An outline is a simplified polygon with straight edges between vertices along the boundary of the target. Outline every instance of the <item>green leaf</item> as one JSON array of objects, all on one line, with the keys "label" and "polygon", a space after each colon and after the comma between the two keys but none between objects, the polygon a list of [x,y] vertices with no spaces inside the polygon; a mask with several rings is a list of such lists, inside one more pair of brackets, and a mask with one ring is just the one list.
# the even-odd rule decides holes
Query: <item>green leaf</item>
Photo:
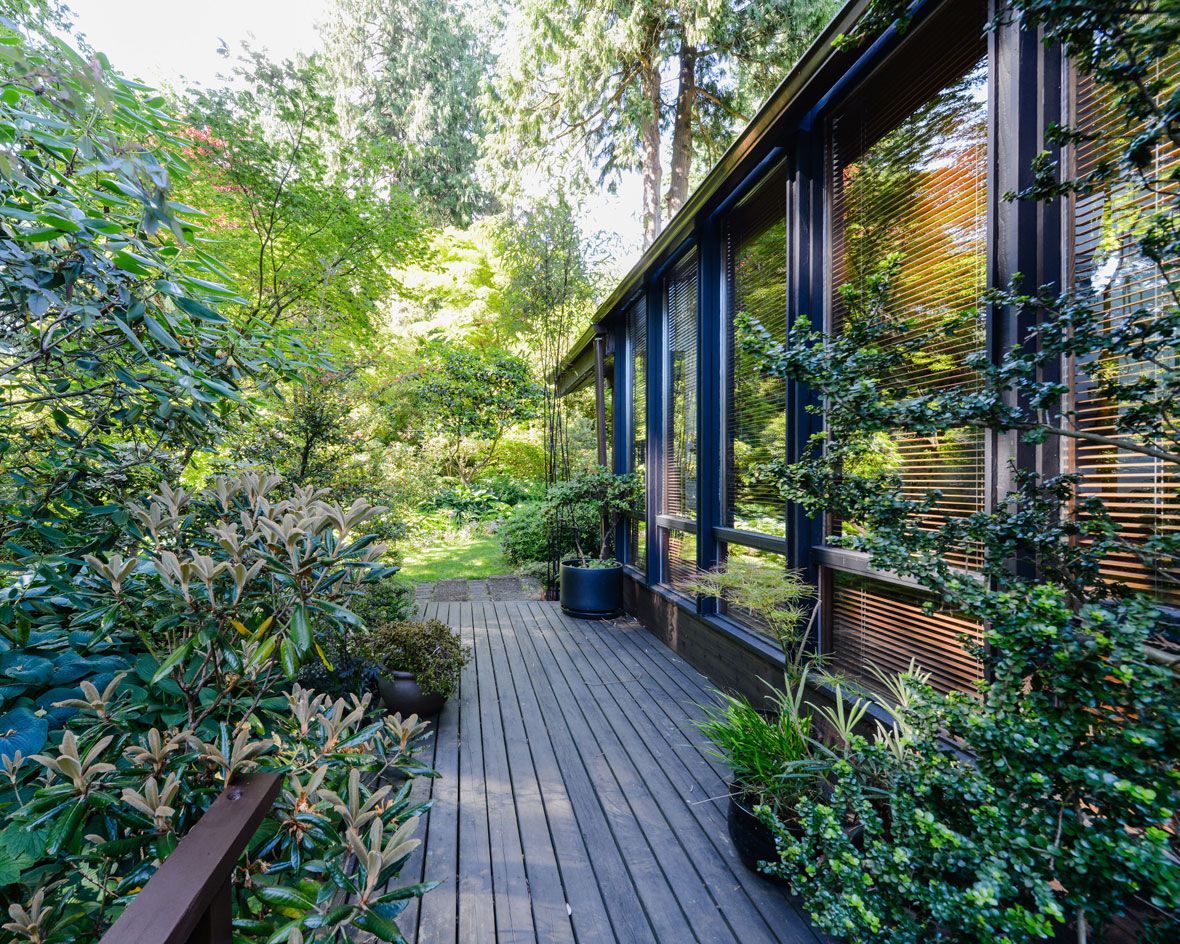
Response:
[{"label": "green leaf", "polygon": [[201,320],[219,323],[225,323],[226,319],[208,306],[191,298],[183,296],[174,297],[175,304],[186,313]]},{"label": "green leaf", "polygon": [[176,667],[190,652],[195,640],[191,638],[169,655],[155,672],[151,679],[151,683],[155,684],[159,682],[171,673],[172,669]]},{"label": "green leaf", "polygon": [[291,637],[300,656],[305,655],[311,648],[313,641],[310,623],[306,609],[302,604],[294,608],[289,628]]},{"label": "green leaf", "polygon": [[261,885],[254,889],[255,893],[267,904],[284,916],[291,918],[300,918],[308,911],[314,908],[316,903],[314,894],[309,896],[304,890],[283,885]]},{"label": "green leaf", "polygon": [[86,809],[86,804],[84,800],[77,800],[67,814],[54,817],[50,823],[46,838],[46,855],[56,857],[65,849],[70,848],[80,832],[84,822],[84,816]]},{"label": "green leaf", "polygon": [[287,677],[293,679],[297,675],[299,666],[299,658],[294,644],[291,639],[287,638],[282,640],[280,648],[280,657],[284,672]]},{"label": "green leaf", "polygon": [[395,921],[381,913],[383,906],[377,905],[370,909],[362,912],[353,918],[352,924],[359,929],[373,934],[380,940],[394,944],[405,944],[405,939]]},{"label": "green leaf", "polygon": [[269,660],[273,654],[277,640],[276,636],[271,636],[264,640],[248,661],[248,668],[255,668],[263,664]]},{"label": "green leaf", "polygon": [[435,880],[395,888],[380,897],[379,902],[391,902],[421,896],[439,886],[442,881]]}]

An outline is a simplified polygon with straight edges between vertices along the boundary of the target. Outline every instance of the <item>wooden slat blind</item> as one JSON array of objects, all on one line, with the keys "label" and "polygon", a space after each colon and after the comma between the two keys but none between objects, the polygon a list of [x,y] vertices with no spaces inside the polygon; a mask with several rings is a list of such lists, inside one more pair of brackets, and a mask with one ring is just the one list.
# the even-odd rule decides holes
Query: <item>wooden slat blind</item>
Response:
[{"label": "wooden slat blind", "polygon": [[[1163,208],[1170,195],[1148,191],[1126,173],[1116,173],[1096,191],[1076,197],[1072,217],[1072,275],[1074,287],[1088,294],[1112,328],[1133,318],[1148,319],[1159,316],[1171,302],[1161,272],[1136,249],[1148,215]],[[1079,496],[1102,498],[1130,547],[1109,557],[1101,571],[1108,581],[1151,594],[1162,603],[1180,607],[1180,569],[1161,570],[1135,553],[1134,545],[1154,534],[1180,532],[1180,479],[1173,465],[1134,452],[1076,440],[1070,443],[1072,469],[1082,474]],[[1133,404],[1105,395],[1094,383],[1094,377],[1115,375],[1122,384],[1161,377],[1158,366],[1110,359],[1101,361],[1080,361],[1072,365],[1075,419],[1079,429],[1108,437],[1122,437],[1118,420]],[[1080,142],[1074,156],[1074,175],[1086,176],[1107,160],[1115,166],[1126,145],[1127,118],[1089,77],[1078,76],[1074,97],[1075,123],[1082,130],[1101,139]],[[1153,172],[1162,179],[1180,169],[1180,150],[1158,148]],[[1179,50],[1158,68],[1172,77],[1163,97],[1174,94],[1180,82],[1180,54]]]},{"label": "wooden slat blind", "polygon": [[[832,221],[831,331],[838,332],[858,313],[847,309],[837,289],[847,283],[863,287],[892,253],[901,259],[887,302],[887,316],[911,323],[913,331],[933,331],[938,340],[910,357],[895,377],[883,378],[905,396],[912,392],[971,390],[978,382],[965,359],[984,345],[985,327],[980,303],[987,280],[988,67],[985,41],[977,31],[965,28],[931,60],[909,56],[904,74],[873,84],[832,124]],[[903,670],[914,657],[941,690],[970,690],[981,672],[978,662],[964,651],[960,636],[980,637],[979,626],[945,614],[926,615],[914,592],[902,586],[833,572],[829,637],[838,669],[872,686],[871,664],[888,673]],[[904,494],[918,500],[937,490],[942,496],[924,523],[932,529],[952,517],[964,517],[985,508],[985,441],[981,432],[962,428],[927,438],[902,429],[878,436],[875,446],[885,469],[899,474]],[[966,546],[950,562],[967,568],[978,565],[979,549]],[[834,522],[835,529],[855,530],[856,522]]]},{"label": "wooden slat blind", "polygon": [[[910,391],[971,389],[978,381],[964,360],[984,344],[984,324],[979,301],[986,286],[987,128],[987,66],[978,37],[968,36],[946,54],[945,65],[956,77],[919,102],[909,99],[910,113],[887,131],[882,122],[895,116],[906,96],[896,96],[890,108],[842,119],[834,135],[833,188],[833,289],[847,283],[862,287],[891,253],[902,258],[888,301],[891,316],[910,320],[916,332],[940,328],[941,343],[912,357],[905,368],[889,380]],[[906,496],[917,499],[939,489],[943,496],[931,515],[930,526],[981,510],[984,503],[984,440],[980,430],[953,430],[932,439],[900,430],[881,442],[882,461],[900,474]],[[847,310],[838,291],[832,291],[833,331],[838,331],[853,313]],[[977,562],[977,551],[966,548],[956,563],[967,567]]]},{"label": "wooden slat blind", "polygon": [[[698,388],[697,285],[697,254],[694,248],[675,264],[665,278],[663,291],[667,352],[666,370],[667,394],[664,408],[667,449],[664,473],[663,513],[695,520],[697,516],[697,405]],[[696,571],[696,543],[694,535],[678,532],[669,532],[666,540],[669,582],[675,585],[689,579]]]},{"label": "wooden slat blind", "polygon": [[978,644],[983,637],[979,624],[942,612],[927,614],[923,607],[929,598],[918,591],[838,571],[834,576],[832,594],[833,668],[871,688],[879,684],[868,667],[873,666],[887,675],[905,671],[913,658],[919,667],[931,673],[931,685],[942,691],[972,691],[981,674],[981,665],[963,644],[964,638]]},{"label": "wooden slat blind", "polygon": [[682,589],[700,573],[697,563],[697,536],[690,532],[668,529],[666,533],[667,563],[667,582],[673,586]]},{"label": "wooden slat blind", "polygon": [[785,537],[785,505],[778,487],[759,472],[760,467],[784,454],[786,435],[786,384],[781,380],[765,376],[758,368],[755,359],[743,349],[743,339],[751,331],[742,325],[742,316],[755,320],[777,340],[786,341],[786,169],[778,168],[733,211],[726,224],[725,243],[726,250],[729,366],[727,418],[726,523],[738,529]]},{"label": "wooden slat blind", "polygon": [[[641,297],[629,307],[625,316],[629,341],[632,401],[630,455],[631,470],[645,476],[646,466],[647,432],[647,330],[646,301]],[[646,567],[646,530],[643,519],[646,515],[646,501],[644,498],[638,510],[640,517],[629,520],[631,554],[629,562],[641,568]]]}]

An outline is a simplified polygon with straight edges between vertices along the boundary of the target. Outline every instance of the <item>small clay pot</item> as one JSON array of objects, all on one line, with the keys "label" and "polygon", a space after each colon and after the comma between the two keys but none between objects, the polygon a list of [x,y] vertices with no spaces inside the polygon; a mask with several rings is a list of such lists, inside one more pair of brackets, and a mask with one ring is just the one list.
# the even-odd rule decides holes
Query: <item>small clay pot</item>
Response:
[{"label": "small clay pot", "polygon": [[445,696],[433,693],[424,693],[411,672],[394,671],[391,678],[382,677],[378,681],[378,688],[385,706],[390,713],[401,714],[404,718],[415,713],[421,718],[430,718],[436,716],[442,709],[446,701]]}]

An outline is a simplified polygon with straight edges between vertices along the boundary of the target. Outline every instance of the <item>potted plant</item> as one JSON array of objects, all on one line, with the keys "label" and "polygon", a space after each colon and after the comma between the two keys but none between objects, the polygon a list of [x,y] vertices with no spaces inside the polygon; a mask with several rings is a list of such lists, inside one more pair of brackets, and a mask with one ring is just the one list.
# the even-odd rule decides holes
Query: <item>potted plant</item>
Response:
[{"label": "potted plant", "polygon": [[[614,557],[614,540],[624,514],[636,507],[640,489],[639,478],[633,474],[616,475],[601,466],[577,472],[569,480],[552,485],[546,499],[546,510],[555,534],[569,534],[575,549],[574,555],[560,560],[559,596],[563,612],[578,618],[611,618],[622,613],[622,566]],[[586,533],[594,535],[595,546],[587,546]]]},{"label": "potted plant", "polygon": [[380,624],[361,635],[358,640],[358,649],[378,670],[378,688],[388,711],[406,716],[432,717],[440,712],[446,701],[457,689],[461,670],[470,655],[452,629],[438,620],[413,621],[399,620]]},{"label": "potted plant", "polygon": [[779,858],[773,829],[756,812],[764,807],[789,830],[795,828],[795,804],[804,796],[818,793],[822,779],[821,758],[813,752],[810,736],[810,717],[801,710],[807,671],[803,672],[795,688],[773,692],[768,709],[760,712],[746,699],[720,693],[720,704],[704,707],[705,718],[696,725],[714,745],[714,753],[730,770],[727,821],[730,838],[742,862],[753,871],[761,871],[763,863],[778,864]]}]

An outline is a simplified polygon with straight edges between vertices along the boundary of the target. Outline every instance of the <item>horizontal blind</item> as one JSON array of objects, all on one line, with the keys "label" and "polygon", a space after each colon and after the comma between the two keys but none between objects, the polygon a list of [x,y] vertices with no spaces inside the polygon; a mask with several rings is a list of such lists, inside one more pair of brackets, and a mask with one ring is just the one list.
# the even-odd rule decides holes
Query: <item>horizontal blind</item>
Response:
[{"label": "horizontal blind", "polygon": [[642,570],[647,569],[646,525],[644,521],[634,517],[628,519],[630,558],[629,562]]},{"label": "horizontal blind", "polygon": [[[697,385],[698,376],[697,299],[697,254],[694,248],[674,265],[665,278],[663,294],[666,330],[667,358],[666,362],[667,394],[664,407],[665,429],[667,437],[663,495],[663,512],[695,521],[697,517]],[[681,586],[696,575],[696,535],[681,531],[668,531],[665,542],[668,580],[675,586]]]},{"label": "horizontal blind", "polygon": [[943,612],[928,614],[924,608],[931,598],[918,591],[838,571],[833,579],[831,627],[834,655],[831,667],[872,689],[880,687],[871,666],[888,675],[906,671],[912,658],[921,669],[931,674],[930,685],[943,692],[956,691],[973,692],[982,672],[982,665],[968,650],[965,642],[982,643],[982,629],[978,623]]},{"label": "horizontal blind", "polygon": [[[629,339],[632,401],[631,408],[631,431],[630,454],[631,469],[645,480],[646,470],[647,424],[647,324],[645,299],[640,298],[628,310],[625,317]],[[643,520],[631,519],[629,523],[630,535],[630,563],[642,568],[646,568],[646,528]],[[639,515],[646,518],[646,493],[640,498]]]},{"label": "horizontal blind", "polygon": [[786,432],[786,386],[783,380],[764,375],[745,343],[753,333],[747,319],[759,325],[777,341],[786,342],[786,172],[781,166],[733,211],[726,223],[726,249],[729,368],[726,442],[727,456],[726,485],[728,525],[743,530],[785,537],[785,505],[779,489],[762,471],[768,462],[784,457]]},{"label": "horizontal blind", "polygon": [[666,275],[664,296],[666,324],[668,394],[665,405],[665,429],[669,440],[664,483],[664,509],[666,513],[696,519],[697,425],[697,251],[692,250]]},{"label": "horizontal blind", "polygon": [[674,587],[682,589],[699,575],[699,569],[697,565],[697,539],[695,534],[670,528],[666,532],[667,582]]},{"label": "horizontal blind", "polygon": [[[785,557],[771,552],[735,544],[725,544],[724,549],[727,566],[735,564],[777,577],[785,577],[788,568]],[[761,634],[769,636],[768,627],[764,619],[747,608],[735,604],[726,598],[722,603],[722,611],[732,619]]]},{"label": "horizontal blind", "polygon": [[[887,315],[909,322],[915,331],[936,333],[937,342],[910,356],[897,374],[881,380],[906,393],[971,391],[979,383],[965,359],[985,345],[985,326],[980,305],[987,278],[988,61],[981,32],[965,26],[932,63],[928,57],[912,57],[897,67],[900,74],[870,85],[832,127],[832,331],[839,332],[856,313],[847,309],[838,289],[846,282],[862,288],[891,254],[901,259],[886,304]],[[924,612],[928,597],[898,584],[833,571],[828,631],[836,669],[871,687],[878,687],[870,666],[889,674],[905,670],[914,657],[939,689],[970,691],[981,675],[981,664],[964,648],[962,636],[979,641],[980,626],[949,614]],[[942,496],[920,525],[933,529],[949,518],[969,515],[985,508],[985,442],[981,432],[963,428],[927,438],[902,429],[878,436],[875,445],[883,470],[897,473],[905,496],[919,500],[938,490]],[[952,564],[969,567],[979,563],[979,548],[967,546],[949,557]],[[855,529],[856,522],[836,522],[841,530]]]},{"label": "horizontal blind", "polygon": [[[985,328],[980,300],[986,287],[987,241],[987,62],[983,40],[969,33],[946,51],[939,70],[927,70],[902,87],[909,91],[839,120],[833,140],[833,330],[838,332],[854,313],[847,309],[837,288],[846,283],[863,288],[888,256],[896,253],[901,259],[886,305],[890,315],[910,321],[915,331],[939,330],[940,342],[911,356],[903,369],[885,381],[915,393],[974,389],[979,382],[965,359],[983,347]],[[929,527],[982,510],[985,499],[983,432],[964,428],[928,438],[899,430],[879,442],[880,462],[900,476],[905,496],[918,500],[937,490],[943,494],[929,516]],[[978,564],[978,548],[964,548],[952,562],[963,567]]]},{"label": "horizontal blind", "polygon": [[[1169,194],[1148,192],[1125,172],[1114,174],[1094,191],[1076,196],[1073,213],[1073,283],[1102,312],[1109,327],[1127,324],[1130,318],[1149,319],[1161,316],[1170,303],[1165,280],[1156,265],[1137,251],[1149,215],[1167,208]],[[1155,534],[1180,532],[1180,480],[1174,465],[1124,449],[1077,440],[1071,442],[1072,468],[1081,475],[1080,498],[1100,498],[1121,529],[1120,536],[1130,547],[1107,557],[1101,573],[1109,581],[1150,594],[1162,603],[1180,607],[1180,569],[1161,571],[1135,553],[1135,545]],[[1120,384],[1153,384],[1163,377],[1160,367],[1128,359],[1080,360],[1073,365],[1074,419],[1080,431],[1121,439],[1120,419],[1134,404],[1103,392],[1094,382],[1095,376],[1116,376]],[[1078,76],[1075,98],[1075,122],[1081,130],[1097,137],[1077,144],[1074,173],[1080,177],[1091,173],[1105,160],[1116,166],[1126,146],[1127,120],[1106,91],[1087,76]],[[1180,150],[1157,148],[1152,173],[1162,179],[1180,169]],[[1174,94],[1180,81],[1180,50],[1157,67],[1171,78],[1162,98]],[[1174,351],[1167,366],[1175,368],[1176,355]]]}]

